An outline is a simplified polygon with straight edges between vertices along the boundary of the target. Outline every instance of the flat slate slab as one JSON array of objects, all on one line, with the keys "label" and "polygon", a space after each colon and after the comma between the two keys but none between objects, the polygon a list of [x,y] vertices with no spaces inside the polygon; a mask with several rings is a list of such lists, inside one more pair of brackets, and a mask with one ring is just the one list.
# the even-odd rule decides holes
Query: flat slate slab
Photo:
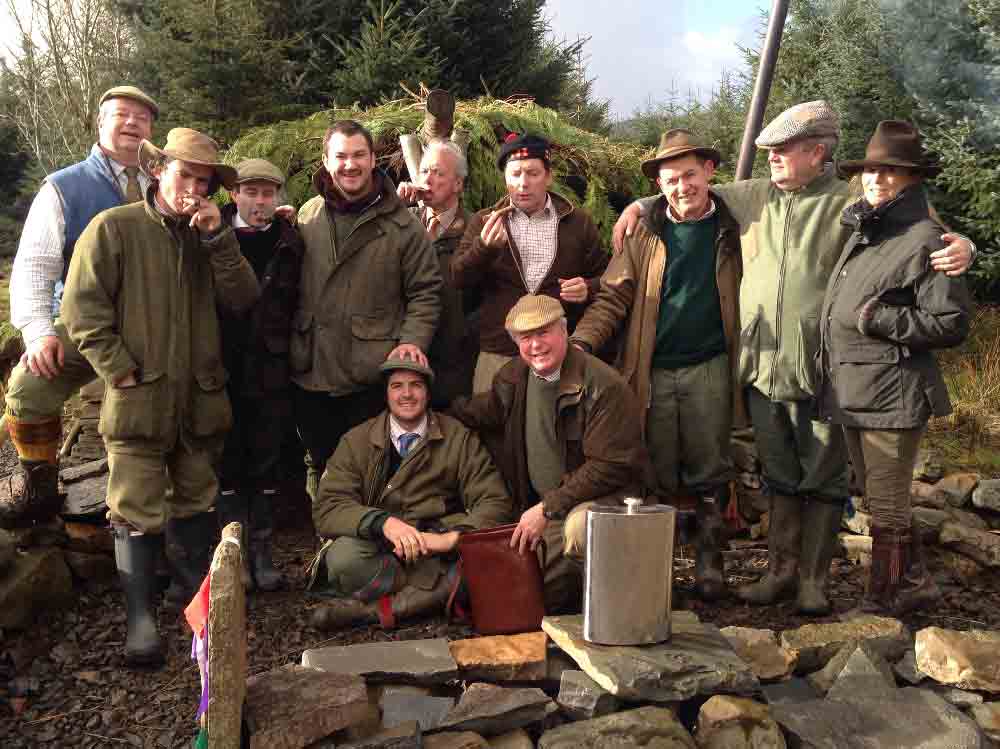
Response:
[{"label": "flat slate slab", "polygon": [[660,702],[682,701],[697,695],[710,695],[719,693],[750,694],[759,689],[759,682],[751,669],[714,625],[700,622],[692,612],[676,611],[672,613],[672,636],[667,642],[644,646],[611,646],[588,643],[583,638],[583,615],[548,617],[543,618],[542,627],[558,646],[574,659],[585,673],[606,690],[625,700]]},{"label": "flat slate slab", "polygon": [[387,687],[378,701],[382,711],[382,726],[386,729],[416,721],[422,731],[428,731],[438,726],[455,705],[455,700],[450,697],[438,697],[405,691],[413,687],[396,688]]},{"label": "flat slate slab", "polygon": [[303,652],[301,665],[329,672],[362,676],[370,683],[441,683],[458,676],[458,667],[450,652],[448,641],[443,638],[376,643],[310,649]]},{"label": "flat slate slab", "polygon": [[696,743],[671,710],[662,707],[649,706],[612,714],[591,720],[575,722],[552,729],[542,734],[538,744],[539,749],[605,749],[609,747],[624,749],[644,747],[648,749],[697,749]]},{"label": "flat slate slab", "polygon": [[454,708],[437,727],[441,730],[464,732],[469,731],[485,736],[496,736],[539,722],[556,709],[549,697],[539,688],[508,688],[486,683],[475,683],[467,688]]},{"label": "flat slate slab", "polygon": [[462,673],[464,679],[472,681],[537,681],[545,679],[547,672],[546,654],[548,638],[543,631],[512,635],[472,638],[450,642],[450,650]]}]

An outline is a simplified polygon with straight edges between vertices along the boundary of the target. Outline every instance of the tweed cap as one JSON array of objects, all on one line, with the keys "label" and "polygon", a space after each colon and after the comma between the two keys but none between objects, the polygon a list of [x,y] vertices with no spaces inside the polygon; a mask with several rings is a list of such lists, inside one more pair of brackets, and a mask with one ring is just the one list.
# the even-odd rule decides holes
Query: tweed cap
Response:
[{"label": "tweed cap", "polygon": [[780,145],[799,138],[835,136],[839,135],[839,116],[829,103],[823,99],[810,102],[802,103],[789,108],[776,117],[767,125],[756,139],[755,144],[763,149]]},{"label": "tweed cap", "polygon": [[410,359],[391,358],[387,360],[380,365],[380,369],[387,381],[393,371],[404,370],[414,372],[423,376],[429,386],[434,383],[435,375],[433,371],[429,366],[420,365],[417,361]]},{"label": "tweed cap", "polygon": [[109,99],[118,98],[127,98],[138,102],[144,105],[150,109],[154,118],[159,117],[159,107],[153,98],[138,88],[133,86],[124,85],[113,87],[105,92],[101,97],[99,101],[99,106]]},{"label": "tweed cap", "polygon": [[565,316],[565,312],[560,302],[554,298],[546,295],[527,294],[521,297],[508,314],[505,321],[505,328],[510,333],[523,333],[542,328]]},{"label": "tweed cap", "polygon": [[252,181],[267,181],[272,182],[281,187],[286,180],[280,169],[265,159],[255,158],[242,161],[236,165],[237,177],[235,181],[236,185]]}]

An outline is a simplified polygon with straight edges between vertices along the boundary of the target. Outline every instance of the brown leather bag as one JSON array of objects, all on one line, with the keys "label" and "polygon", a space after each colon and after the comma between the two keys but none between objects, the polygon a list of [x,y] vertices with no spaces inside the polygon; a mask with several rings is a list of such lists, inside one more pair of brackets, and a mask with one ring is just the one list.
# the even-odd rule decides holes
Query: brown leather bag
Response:
[{"label": "brown leather bag", "polygon": [[492,528],[462,533],[459,538],[458,549],[461,558],[462,574],[469,596],[473,628],[477,633],[485,635],[509,634],[539,630],[544,613],[543,578],[537,554],[533,552],[521,553],[510,547],[510,541],[517,524],[510,524]]}]

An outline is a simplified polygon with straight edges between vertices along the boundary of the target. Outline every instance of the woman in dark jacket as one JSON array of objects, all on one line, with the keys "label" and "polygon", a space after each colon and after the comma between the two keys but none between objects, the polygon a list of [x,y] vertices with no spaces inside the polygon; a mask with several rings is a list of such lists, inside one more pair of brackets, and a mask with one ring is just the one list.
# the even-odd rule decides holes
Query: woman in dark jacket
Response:
[{"label": "woman in dark jacket", "polygon": [[964,280],[932,270],[929,255],[944,246],[941,227],[930,218],[923,180],[934,172],[922,153],[919,134],[908,122],[882,121],[866,148],[866,159],[841,163],[844,174],[860,174],[865,196],[845,211],[842,220],[854,229],[833,272],[826,291],[821,320],[821,415],[843,426],[850,458],[867,496],[872,515],[872,567],[861,610],[888,612],[897,616],[935,599],[940,594],[923,561],[918,533],[911,530],[910,486],[919,443],[929,418],[951,413],[947,390],[931,350],[960,344],[969,331],[970,298]]}]

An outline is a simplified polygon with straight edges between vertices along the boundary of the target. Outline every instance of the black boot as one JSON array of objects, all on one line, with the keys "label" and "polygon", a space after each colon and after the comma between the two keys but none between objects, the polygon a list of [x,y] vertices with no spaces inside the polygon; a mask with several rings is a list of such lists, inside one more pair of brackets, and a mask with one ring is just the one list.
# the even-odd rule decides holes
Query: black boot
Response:
[{"label": "black boot", "polygon": [[273,519],[272,503],[277,495],[274,491],[258,490],[251,495],[250,503],[249,557],[254,581],[262,591],[275,591],[284,584],[284,577],[280,571],[274,567],[272,555]]},{"label": "black boot", "polygon": [[775,494],[770,496],[770,514],[768,538],[768,571],[758,582],[741,586],[734,591],[739,598],[752,605],[768,605],[793,596],[797,589],[802,530],[802,500],[797,497]]},{"label": "black boot", "polygon": [[712,496],[700,498],[696,509],[697,527],[695,542],[695,587],[698,597],[704,601],[715,601],[723,597],[726,592],[722,549],[724,541],[724,526],[719,504],[729,491],[720,490]]},{"label": "black boot", "polygon": [[248,536],[250,531],[250,508],[247,494],[228,489],[220,492],[216,505],[220,529],[234,522],[240,523],[242,529],[241,538],[242,577],[245,590],[253,589],[253,580],[250,573]]},{"label": "black boot", "polygon": [[164,597],[164,607],[170,611],[182,611],[190,602],[199,589],[204,578],[208,574],[213,550],[218,534],[216,513],[208,512],[181,519],[172,518],[167,521],[166,532],[167,554],[171,568],[172,582]]},{"label": "black boot", "polygon": [[825,615],[830,612],[831,606],[825,591],[831,563],[838,545],[837,534],[842,521],[844,501],[821,499],[812,497],[808,499],[803,512],[803,529],[799,568],[799,584],[797,602],[798,613],[809,615]]},{"label": "black boot", "polygon": [[129,526],[115,524],[113,528],[116,565],[126,598],[127,624],[127,636],[125,648],[125,663],[129,666],[161,666],[164,661],[163,649],[158,631],[153,600],[156,583],[155,570],[162,542],[162,536],[150,534],[132,534]]}]

